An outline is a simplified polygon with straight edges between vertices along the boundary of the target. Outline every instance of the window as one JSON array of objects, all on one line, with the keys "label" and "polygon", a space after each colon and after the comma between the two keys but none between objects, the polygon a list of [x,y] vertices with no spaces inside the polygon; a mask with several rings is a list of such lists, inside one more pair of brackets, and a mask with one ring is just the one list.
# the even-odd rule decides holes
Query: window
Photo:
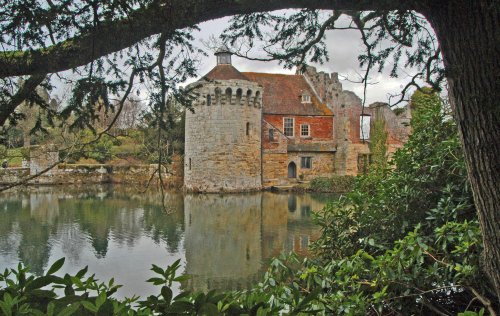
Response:
[{"label": "window", "polygon": [[250,90],[247,90],[247,101],[246,99],[247,105],[251,105],[251,102],[252,90],[248,89]]},{"label": "window", "polygon": [[363,140],[369,140],[370,138],[370,116],[368,115],[361,115],[360,118],[360,139]]},{"label": "window", "polygon": [[301,135],[302,137],[306,137],[310,136],[310,134],[309,125],[307,124],[302,124],[301,127]]},{"label": "window", "polygon": [[241,103],[242,93],[242,89],[240,88],[238,88],[236,94],[236,103],[239,104]]},{"label": "window", "polygon": [[246,124],[246,136],[249,136],[250,130],[250,124],[248,121]]},{"label": "window", "polygon": [[289,136],[293,137],[294,135],[294,119],[292,118],[284,118],[283,124],[284,132],[285,136]]},{"label": "window", "polygon": [[229,104],[231,102],[232,94],[232,90],[231,88],[227,88],[225,92],[226,96],[227,103]]},{"label": "window", "polygon": [[209,95],[211,94],[207,95],[207,106],[210,106],[211,104],[211,95]]},{"label": "window", "polygon": [[254,102],[254,106],[258,106],[260,103],[260,91],[257,91],[255,95]]},{"label": "window", "polygon": [[226,53],[227,54],[221,54],[217,56],[217,63],[220,64],[231,64],[231,55]]},{"label": "window", "polygon": [[301,157],[301,168],[304,169],[311,169],[312,165],[312,157]]},{"label": "window", "polygon": [[221,91],[221,89],[220,88],[216,88],[215,91],[215,103],[218,104],[220,103]]},{"label": "window", "polygon": [[271,142],[275,140],[274,137],[274,129],[269,129],[269,141]]},{"label": "window", "polygon": [[303,94],[302,97],[302,103],[311,103],[311,96],[307,94]]},{"label": "window", "polygon": [[189,158],[189,169],[190,171],[192,166],[191,162],[191,158]]}]

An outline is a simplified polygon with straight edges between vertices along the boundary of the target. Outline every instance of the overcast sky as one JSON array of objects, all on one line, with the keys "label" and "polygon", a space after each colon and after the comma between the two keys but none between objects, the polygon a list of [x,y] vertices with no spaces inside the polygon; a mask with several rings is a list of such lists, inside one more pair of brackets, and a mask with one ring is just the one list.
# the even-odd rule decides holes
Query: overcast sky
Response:
[{"label": "overcast sky", "polygon": [[[320,71],[324,71],[329,73],[338,72],[340,78],[346,77],[352,80],[359,80],[359,74],[363,74],[363,70],[359,67],[359,63],[357,57],[363,48],[358,30],[339,30],[327,32],[327,44],[330,55],[330,61],[322,65],[318,64],[313,65]],[[388,94],[395,94],[399,93],[408,80],[408,76],[404,73],[411,73],[411,70],[403,70],[399,78],[390,78],[387,72],[382,74],[372,71],[372,81],[379,83],[369,86],[366,103],[367,105],[374,102],[388,102]],[[253,61],[233,56],[233,64],[239,71],[245,71],[293,74],[294,70],[285,69],[276,62],[265,62]],[[218,37],[223,31],[228,24],[229,18],[223,18],[203,23],[199,25],[201,31],[195,34],[196,40],[196,44],[203,46],[202,41],[207,41],[212,35]],[[210,56],[202,58],[199,71],[200,76],[205,74],[211,70],[216,64],[216,60],[212,52],[205,49]],[[363,95],[363,85],[358,83],[353,83],[346,80],[341,80],[344,90],[350,90],[355,92],[361,99]],[[385,67],[389,70],[390,66]]]},{"label": "overcast sky", "polygon": [[[324,64],[313,64],[317,69],[328,73],[337,72],[344,89],[355,92],[361,99],[363,96],[363,84],[351,82],[342,78],[359,81],[364,70],[359,67],[358,56],[363,48],[358,30],[337,30],[327,32],[327,46],[330,56],[330,61]],[[386,66],[387,71],[381,74],[372,69],[371,81],[378,84],[368,85],[366,105],[376,102],[389,102],[389,94],[398,94],[409,80],[410,76],[414,71],[410,69],[401,69],[399,78],[389,78],[388,72],[391,66],[388,62]],[[200,30],[193,34],[195,38],[194,44],[208,53],[207,57],[201,56],[198,73],[199,77],[183,84],[187,84],[197,80],[211,70],[217,64],[213,53],[203,42],[209,41],[211,37],[218,37],[228,25],[229,17],[206,22],[199,25]],[[253,61],[233,56],[233,65],[242,72],[250,71],[257,72],[294,74],[295,70],[284,69],[278,62],[265,62]],[[71,95],[71,85],[63,84],[56,78],[52,78],[56,88],[52,94],[65,103]],[[146,104],[149,97],[149,90],[146,85],[138,85],[138,95]],[[64,75],[70,78],[76,76],[66,71]]]}]

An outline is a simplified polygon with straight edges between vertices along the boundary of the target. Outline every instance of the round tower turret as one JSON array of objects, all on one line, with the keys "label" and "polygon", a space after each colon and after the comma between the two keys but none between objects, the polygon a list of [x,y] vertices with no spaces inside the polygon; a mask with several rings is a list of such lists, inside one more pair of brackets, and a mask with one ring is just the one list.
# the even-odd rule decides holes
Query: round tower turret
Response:
[{"label": "round tower turret", "polygon": [[194,88],[197,97],[193,104],[194,113],[187,111],[185,129],[185,160],[184,185],[188,191],[211,192],[256,190],[261,188],[261,136],[262,100],[263,88],[257,83],[251,81],[231,65],[231,54],[227,48],[216,51],[217,61],[217,66],[196,83],[191,84],[188,88]]}]

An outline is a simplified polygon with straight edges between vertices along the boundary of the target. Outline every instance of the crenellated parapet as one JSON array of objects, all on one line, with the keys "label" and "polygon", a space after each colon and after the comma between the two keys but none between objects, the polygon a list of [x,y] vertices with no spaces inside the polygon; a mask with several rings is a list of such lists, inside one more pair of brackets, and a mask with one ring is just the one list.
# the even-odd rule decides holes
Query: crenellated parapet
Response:
[{"label": "crenellated parapet", "polygon": [[[197,96],[193,103],[193,107],[206,106],[222,106],[227,105],[250,106],[257,108],[262,108],[262,87],[255,82],[245,80],[233,79],[232,80],[214,81],[208,81],[204,83],[197,82],[196,92]],[[194,83],[187,88],[193,88]]]}]

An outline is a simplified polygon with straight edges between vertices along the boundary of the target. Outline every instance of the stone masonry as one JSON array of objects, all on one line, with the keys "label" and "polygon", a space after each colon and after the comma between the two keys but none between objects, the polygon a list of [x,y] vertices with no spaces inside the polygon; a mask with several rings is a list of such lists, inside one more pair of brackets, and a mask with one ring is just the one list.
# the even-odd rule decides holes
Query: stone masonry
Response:
[{"label": "stone masonry", "polygon": [[262,188],[261,171],[261,150],[262,88],[257,83],[244,80],[232,79],[233,80],[216,81],[204,83],[202,87],[197,89],[198,97],[193,105],[194,113],[187,111],[186,116],[184,186],[189,191],[217,192],[226,191],[236,191],[257,190]]}]

